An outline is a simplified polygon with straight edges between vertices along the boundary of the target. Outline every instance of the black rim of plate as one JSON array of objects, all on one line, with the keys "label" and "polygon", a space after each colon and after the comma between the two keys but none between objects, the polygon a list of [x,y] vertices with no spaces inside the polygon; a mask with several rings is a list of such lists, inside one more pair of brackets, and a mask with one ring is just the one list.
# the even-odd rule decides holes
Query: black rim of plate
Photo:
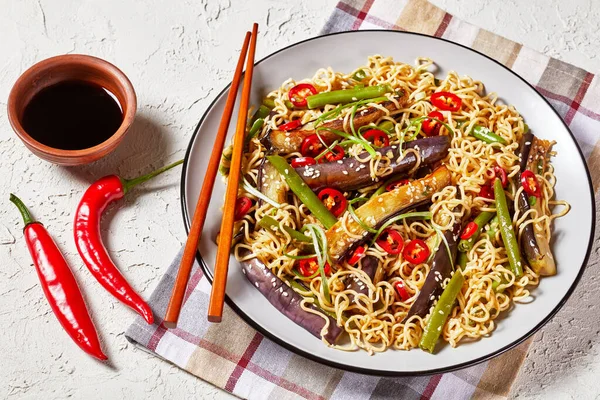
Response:
[{"label": "black rim of plate", "polygon": [[[506,346],[484,356],[465,362],[442,368],[411,372],[367,369],[334,362],[304,351],[281,339],[262,327],[238,308],[236,304],[226,295],[226,303],[247,323],[266,337],[285,348],[297,354],[319,363],[332,367],[344,370],[368,375],[397,377],[410,376],[423,376],[449,372],[469,367],[491,359],[517,346],[533,335],[553,317],[562,307],[571,295],[578,284],[585,270],[592,248],[595,229],[596,212],[594,199],[592,194],[591,203],[592,216],[591,227],[591,232],[585,257],[579,272],[568,291],[558,304],[547,316],[525,335]],[[388,30],[361,30],[353,31],[337,32],[318,36],[294,43],[272,53],[255,63],[257,65],[283,51],[301,44],[330,36],[360,34],[366,32],[390,32],[400,35],[410,35],[426,37],[463,48],[489,60],[500,66],[523,82],[537,94],[558,117],[574,142],[584,165],[587,176],[590,193],[594,193],[591,177],[585,159],[573,134],[567,125],[547,99],[543,96],[528,82],[503,64],[476,50],[449,40],[419,33]],[[209,112],[214,106],[217,100],[229,89],[231,84],[228,84],[215,98],[207,108],[195,129],[186,151],[182,172],[180,201],[186,234],[188,234],[190,228],[185,193],[186,173],[192,146],[201,126]],[[205,263],[199,251],[197,251],[196,258],[208,280],[212,283],[212,275]]]}]

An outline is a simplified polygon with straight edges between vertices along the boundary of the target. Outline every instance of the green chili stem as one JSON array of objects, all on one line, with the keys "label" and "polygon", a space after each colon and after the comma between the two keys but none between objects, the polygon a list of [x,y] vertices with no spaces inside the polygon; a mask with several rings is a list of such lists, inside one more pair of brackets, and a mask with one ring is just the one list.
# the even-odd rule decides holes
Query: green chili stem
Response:
[{"label": "green chili stem", "polygon": [[474,244],[478,239],[481,233],[483,228],[492,218],[496,214],[493,212],[483,211],[472,221],[477,225],[477,229],[470,238],[466,239],[461,239],[458,245],[458,249],[463,252],[466,252],[472,249]]},{"label": "green chili stem", "polygon": [[433,352],[446,321],[451,312],[454,303],[461,289],[464,282],[464,278],[460,270],[456,270],[453,275],[448,284],[442,293],[431,314],[428,321],[419,344],[420,348],[433,354]]},{"label": "green chili stem", "polygon": [[17,207],[23,219],[25,226],[36,222],[31,215],[28,209],[22,201],[15,195],[11,193],[10,196],[9,200]]},{"label": "green chili stem", "polygon": [[498,143],[506,145],[508,143],[504,139],[489,129],[485,127],[478,125],[474,125],[473,129],[471,130],[470,135],[489,144]]},{"label": "green chili stem", "polygon": [[150,173],[136,178],[130,179],[121,179],[123,186],[123,190],[125,194],[134,187],[151,179],[158,175],[159,175],[183,163],[184,161],[183,159],[158,169]]},{"label": "green chili stem", "polygon": [[336,104],[354,102],[361,100],[379,97],[386,93],[391,91],[390,85],[380,85],[376,86],[369,86],[362,88],[339,90],[319,93],[315,95],[307,96],[307,104],[309,109],[313,109],[322,107],[328,104]]},{"label": "green chili stem", "polygon": [[494,192],[497,212],[499,219],[500,230],[507,254],[509,260],[510,268],[517,278],[521,276],[523,272],[519,246],[516,237],[509,212],[506,198],[500,178],[496,178],[494,184]]},{"label": "green chili stem", "polygon": [[328,229],[332,227],[337,222],[337,218],[330,212],[314,193],[306,184],[299,174],[293,169],[283,157],[274,155],[272,156],[266,156],[269,161],[278,171],[284,178],[289,187],[323,225]]}]

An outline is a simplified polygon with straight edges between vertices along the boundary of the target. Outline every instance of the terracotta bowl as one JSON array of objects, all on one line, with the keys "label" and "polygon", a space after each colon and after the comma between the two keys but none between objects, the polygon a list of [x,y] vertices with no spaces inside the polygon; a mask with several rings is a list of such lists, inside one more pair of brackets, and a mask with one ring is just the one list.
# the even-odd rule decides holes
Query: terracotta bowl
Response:
[{"label": "terracotta bowl", "polygon": [[[8,118],[13,129],[28,149],[42,159],[56,164],[68,166],[87,164],[102,158],[114,150],[123,139],[134,119],[137,106],[136,94],[131,83],[124,73],[111,63],[95,57],[84,55],[61,55],[44,60],[32,66],[19,77],[11,90],[8,101]],[[107,140],[95,146],[79,150],[64,150],[47,146],[33,139],[23,128],[22,121],[24,110],[30,100],[43,89],[61,81],[77,80],[89,82],[103,87],[116,96],[123,112],[123,120],[118,130]]]}]

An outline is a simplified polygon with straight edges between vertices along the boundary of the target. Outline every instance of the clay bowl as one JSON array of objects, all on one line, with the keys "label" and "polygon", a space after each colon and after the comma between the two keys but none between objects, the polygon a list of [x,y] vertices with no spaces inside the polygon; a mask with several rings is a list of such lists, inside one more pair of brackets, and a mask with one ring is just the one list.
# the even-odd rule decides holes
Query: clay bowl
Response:
[{"label": "clay bowl", "polygon": [[[136,94],[131,83],[124,73],[111,63],[95,57],[84,55],[61,55],[44,60],[34,65],[27,70],[18,78],[11,91],[8,100],[8,118],[13,129],[29,150],[39,157],[52,163],[68,166],[87,164],[102,158],[114,150],[124,138],[134,119],[137,106]],[[123,111],[123,120],[117,131],[105,141],[95,146],[79,150],[64,150],[47,146],[33,139],[24,129],[21,122],[26,105],[34,96],[46,87],[65,81],[78,80],[95,84],[103,87],[112,93],[117,99]]]}]

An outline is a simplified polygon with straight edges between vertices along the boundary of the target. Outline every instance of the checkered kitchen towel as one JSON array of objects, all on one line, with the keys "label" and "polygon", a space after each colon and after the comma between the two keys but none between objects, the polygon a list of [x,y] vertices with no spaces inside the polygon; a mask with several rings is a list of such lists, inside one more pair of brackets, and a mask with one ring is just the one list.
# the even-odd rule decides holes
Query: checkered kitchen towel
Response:
[{"label": "checkered kitchen towel", "polygon": [[[223,321],[220,325],[209,324],[202,315],[207,308],[210,286],[200,269],[195,265],[177,330],[168,330],[160,325],[148,326],[139,318],[126,333],[128,338],[191,373],[240,397],[255,399],[271,398],[350,399],[385,398],[414,399],[465,399],[472,398],[501,399],[506,397],[526,354],[529,342],[492,360],[461,371],[428,377],[402,378],[381,378],[346,372],[315,363],[284,349],[255,331],[226,306]],[[600,89],[598,79],[591,73],[525,48],[518,44],[464,22],[423,0],[343,0],[337,6],[324,29],[324,33],[347,30],[380,28],[412,31],[445,38],[473,48],[501,62],[529,81],[551,102],[573,131],[589,163],[596,189],[600,181],[600,145],[597,134],[600,129]],[[151,297],[150,303],[160,324],[160,316],[164,316],[179,261],[179,256],[169,268]]]}]

